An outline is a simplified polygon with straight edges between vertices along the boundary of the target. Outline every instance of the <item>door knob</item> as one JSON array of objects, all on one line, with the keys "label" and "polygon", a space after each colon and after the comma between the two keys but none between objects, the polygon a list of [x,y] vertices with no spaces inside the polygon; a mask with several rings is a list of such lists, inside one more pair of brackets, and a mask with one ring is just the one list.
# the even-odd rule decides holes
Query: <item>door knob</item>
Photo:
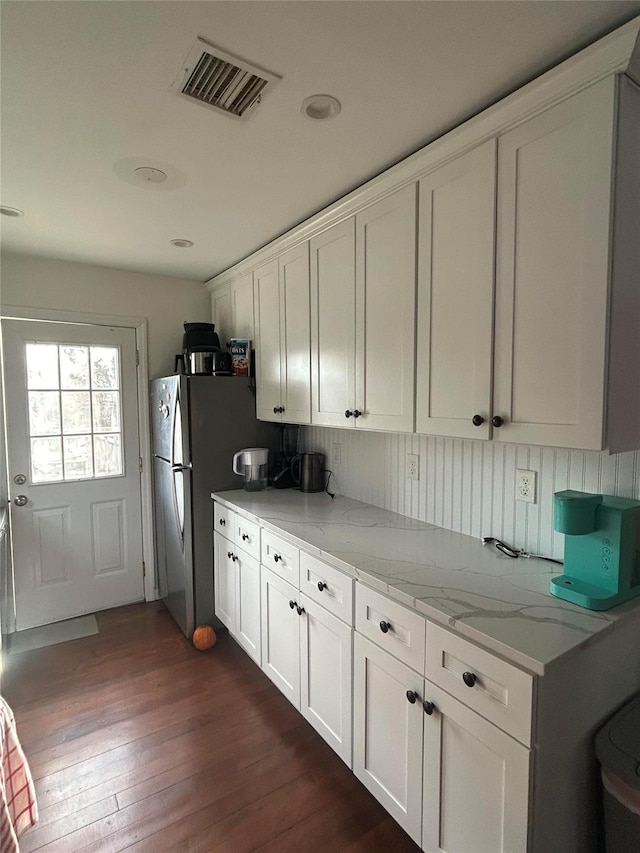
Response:
[{"label": "door knob", "polygon": [[14,483],[18,485],[23,485],[27,482],[27,478],[24,474],[18,473],[20,474],[15,475],[13,479],[14,479]]},{"label": "door knob", "polygon": [[28,503],[28,499],[27,496],[23,495],[17,495],[14,499],[14,501],[15,505],[19,507],[23,507]]}]

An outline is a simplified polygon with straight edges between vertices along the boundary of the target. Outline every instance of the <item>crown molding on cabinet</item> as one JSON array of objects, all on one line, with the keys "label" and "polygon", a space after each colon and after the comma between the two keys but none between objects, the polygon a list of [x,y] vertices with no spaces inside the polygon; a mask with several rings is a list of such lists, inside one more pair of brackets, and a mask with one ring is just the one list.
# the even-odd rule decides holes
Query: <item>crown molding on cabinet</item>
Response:
[{"label": "crown molding on cabinet", "polygon": [[640,15],[550,70],[492,106],[484,110],[369,181],[344,197],[272,241],[235,265],[204,283],[210,291],[218,290],[286,251],[300,244],[383,197],[413,182],[491,137],[498,136],[577,92],[613,74],[628,72],[632,79],[640,81]]}]

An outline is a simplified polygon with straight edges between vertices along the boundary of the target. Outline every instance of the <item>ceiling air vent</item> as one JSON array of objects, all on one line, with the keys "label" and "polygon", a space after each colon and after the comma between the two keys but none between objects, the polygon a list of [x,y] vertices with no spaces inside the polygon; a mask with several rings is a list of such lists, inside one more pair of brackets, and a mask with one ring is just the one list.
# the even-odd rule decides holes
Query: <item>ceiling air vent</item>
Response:
[{"label": "ceiling air vent", "polygon": [[219,49],[198,38],[183,67],[182,72],[173,87],[177,93],[195,102],[236,118],[243,118],[259,103],[267,90],[275,83],[281,79],[278,75],[265,71]]}]

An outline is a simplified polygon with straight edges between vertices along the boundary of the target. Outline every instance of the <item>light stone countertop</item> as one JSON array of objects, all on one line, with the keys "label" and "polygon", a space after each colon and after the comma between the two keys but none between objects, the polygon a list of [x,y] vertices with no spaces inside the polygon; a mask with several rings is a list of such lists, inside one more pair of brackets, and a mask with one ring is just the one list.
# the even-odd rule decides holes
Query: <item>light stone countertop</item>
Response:
[{"label": "light stone countertop", "polygon": [[606,612],[590,611],[552,596],[548,591],[550,578],[562,572],[562,566],[537,559],[509,558],[471,537],[337,495],[333,501],[326,493],[306,494],[293,490],[268,489],[260,492],[230,491],[211,494],[213,498],[242,513],[259,517],[263,525],[368,585],[409,606],[433,620],[536,674],[543,674],[548,664],[577,649],[600,633],[613,630],[622,619],[640,618],[640,597]]}]

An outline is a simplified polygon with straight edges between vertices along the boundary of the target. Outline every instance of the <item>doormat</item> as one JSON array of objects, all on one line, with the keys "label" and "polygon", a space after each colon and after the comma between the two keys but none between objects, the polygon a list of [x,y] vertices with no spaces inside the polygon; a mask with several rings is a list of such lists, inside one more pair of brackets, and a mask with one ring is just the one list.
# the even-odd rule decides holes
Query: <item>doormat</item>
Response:
[{"label": "doormat", "polygon": [[99,633],[97,622],[93,614],[13,633],[7,637],[8,650],[10,654],[20,653],[93,635]]}]

